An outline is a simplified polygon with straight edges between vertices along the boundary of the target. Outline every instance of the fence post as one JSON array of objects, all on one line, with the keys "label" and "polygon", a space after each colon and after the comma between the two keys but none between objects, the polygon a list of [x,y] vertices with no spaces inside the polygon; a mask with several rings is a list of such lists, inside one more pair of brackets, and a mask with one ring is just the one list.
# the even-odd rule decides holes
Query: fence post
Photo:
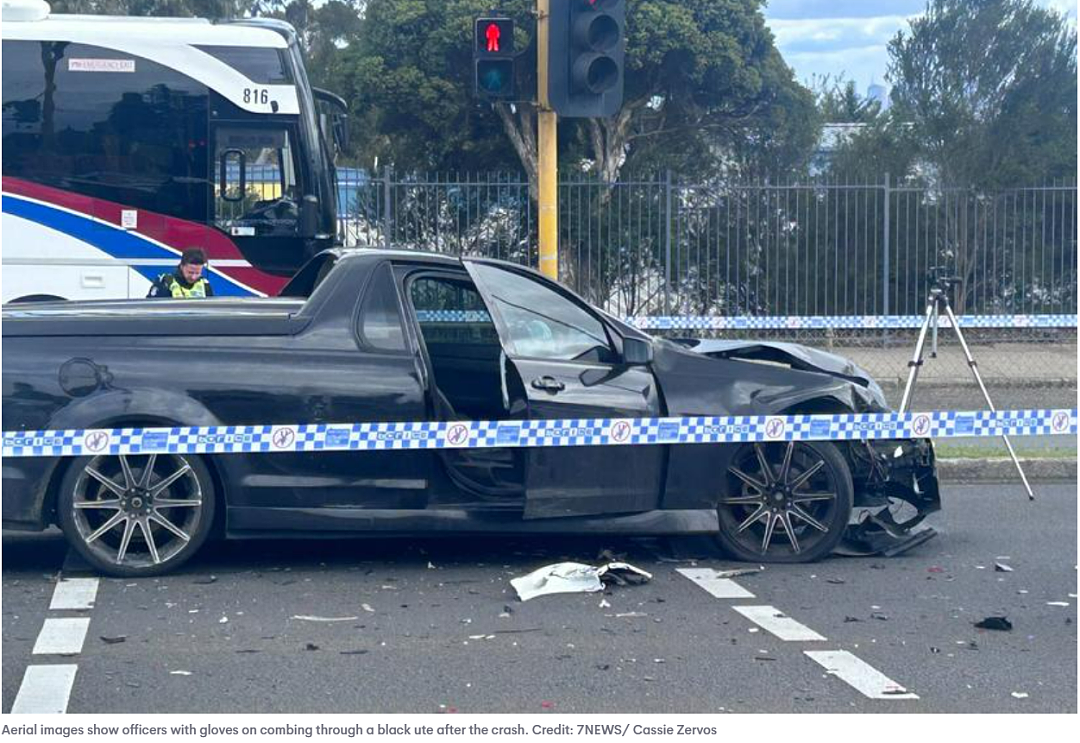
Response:
[{"label": "fence post", "polygon": [[890,265],[890,198],[891,192],[890,175],[887,171],[884,175],[884,229],[882,274],[883,286],[883,312],[887,317],[890,313],[890,289],[889,285]]},{"label": "fence post", "polygon": [[391,185],[391,179],[392,171],[390,166],[384,166],[384,198],[383,231],[383,245],[384,249],[390,249],[391,245]]},{"label": "fence post", "polygon": [[672,175],[670,169],[666,170],[665,189],[665,277],[664,300],[664,315],[671,315],[670,297],[671,285],[671,257],[673,221],[672,216]]}]

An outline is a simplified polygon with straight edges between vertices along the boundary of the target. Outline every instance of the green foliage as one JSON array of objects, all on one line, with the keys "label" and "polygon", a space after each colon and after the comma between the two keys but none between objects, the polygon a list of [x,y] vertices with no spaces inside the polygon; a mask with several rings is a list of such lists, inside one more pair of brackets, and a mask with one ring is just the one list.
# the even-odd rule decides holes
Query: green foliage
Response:
[{"label": "green foliage", "polygon": [[880,101],[869,98],[864,98],[858,94],[855,82],[842,76],[834,77],[826,75],[822,77],[815,77],[812,83],[812,89],[815,96],[815,102],[823,122],[828,123],[857,123],[864,124],[873,122],[882,114]]},{"label": "green foliage", "polygon": [[930,175],[947,184],[985,187],[1012,186],[1075,174],[1077,131],[1077,35],[1063,16],[1035,5],[1031,0],[930,0],[925,15],[912,21],[908,32],[899,32],[889,45],[894,119],[908,123],[920,158],[930,166]]}]

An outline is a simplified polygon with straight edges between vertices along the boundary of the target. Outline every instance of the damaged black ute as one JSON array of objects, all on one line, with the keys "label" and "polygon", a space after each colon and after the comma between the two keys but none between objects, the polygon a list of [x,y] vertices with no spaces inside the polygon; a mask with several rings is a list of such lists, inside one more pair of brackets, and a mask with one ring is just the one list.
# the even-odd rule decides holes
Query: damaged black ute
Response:
[{"label": "damaged black ute", "polygon": [[[389,251],[331,251],[313,258],[278,298],[56,303],[6,308],[3,326],[3,428],[8,431],[134,427],[524,419],[622,418],[884,411],[881,390],[856,366],[823,352],[778,344],[711,341],[677,343],[649,337],[596,309],[534,271],[496,261]],[[75,549],[102,573],[149,576],[178,566],[211,537],[522,533],[707,534],[734,557],[760,562],[810,561],[837,550],[862,554],[903,550],[934,533],[920,523],[939,503],[932,448],[928,440],[820,442],[305,452],[272,454],[36,457],[4,461],[3,527],[34,530],[58,523]]]}]

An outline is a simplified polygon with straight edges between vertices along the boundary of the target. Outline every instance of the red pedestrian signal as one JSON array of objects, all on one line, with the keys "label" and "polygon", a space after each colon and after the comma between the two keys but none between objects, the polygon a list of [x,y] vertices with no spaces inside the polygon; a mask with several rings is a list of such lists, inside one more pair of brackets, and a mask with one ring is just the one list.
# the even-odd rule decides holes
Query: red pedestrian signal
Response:
[{"label": "red pedestrian signal", "polygon": [[474,74],[475,91],[478,97],[487,99],[514,100],[514,24],[510,18],[477,18],[474,28]]},{"label": "red pedestrian signal", "polygon": [[500,45],[499,41],[501,33],[498,23],[488,23],[485,32],[487,43],[486,51],[491,52],[500,52]]}]

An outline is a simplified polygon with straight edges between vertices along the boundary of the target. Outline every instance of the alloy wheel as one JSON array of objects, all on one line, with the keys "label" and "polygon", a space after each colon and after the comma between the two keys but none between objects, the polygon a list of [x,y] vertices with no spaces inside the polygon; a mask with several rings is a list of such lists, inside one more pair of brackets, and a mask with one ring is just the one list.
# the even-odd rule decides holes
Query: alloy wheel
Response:
[{"label": "alloy wheel", "polygon": [[846,527],[851,507],[851,487],[843,459],[831,444],[809,444],[801,442],[755,443],[741,448],[728,468],[729,484],[726,495],[719,500],[718,509],[721,531],[737,555],[746,559],[789,562],[818,559],[833,548]]},{"label": "alloy wheel", "polygon": [[138,456],[97,456],[83,466],[71,492],[70,518],[85,553],[100,565],[135,570],[164,567],[184,553],[205,529],[206,510],[202,483],[191,463],[179,455],[152,455]]}]

